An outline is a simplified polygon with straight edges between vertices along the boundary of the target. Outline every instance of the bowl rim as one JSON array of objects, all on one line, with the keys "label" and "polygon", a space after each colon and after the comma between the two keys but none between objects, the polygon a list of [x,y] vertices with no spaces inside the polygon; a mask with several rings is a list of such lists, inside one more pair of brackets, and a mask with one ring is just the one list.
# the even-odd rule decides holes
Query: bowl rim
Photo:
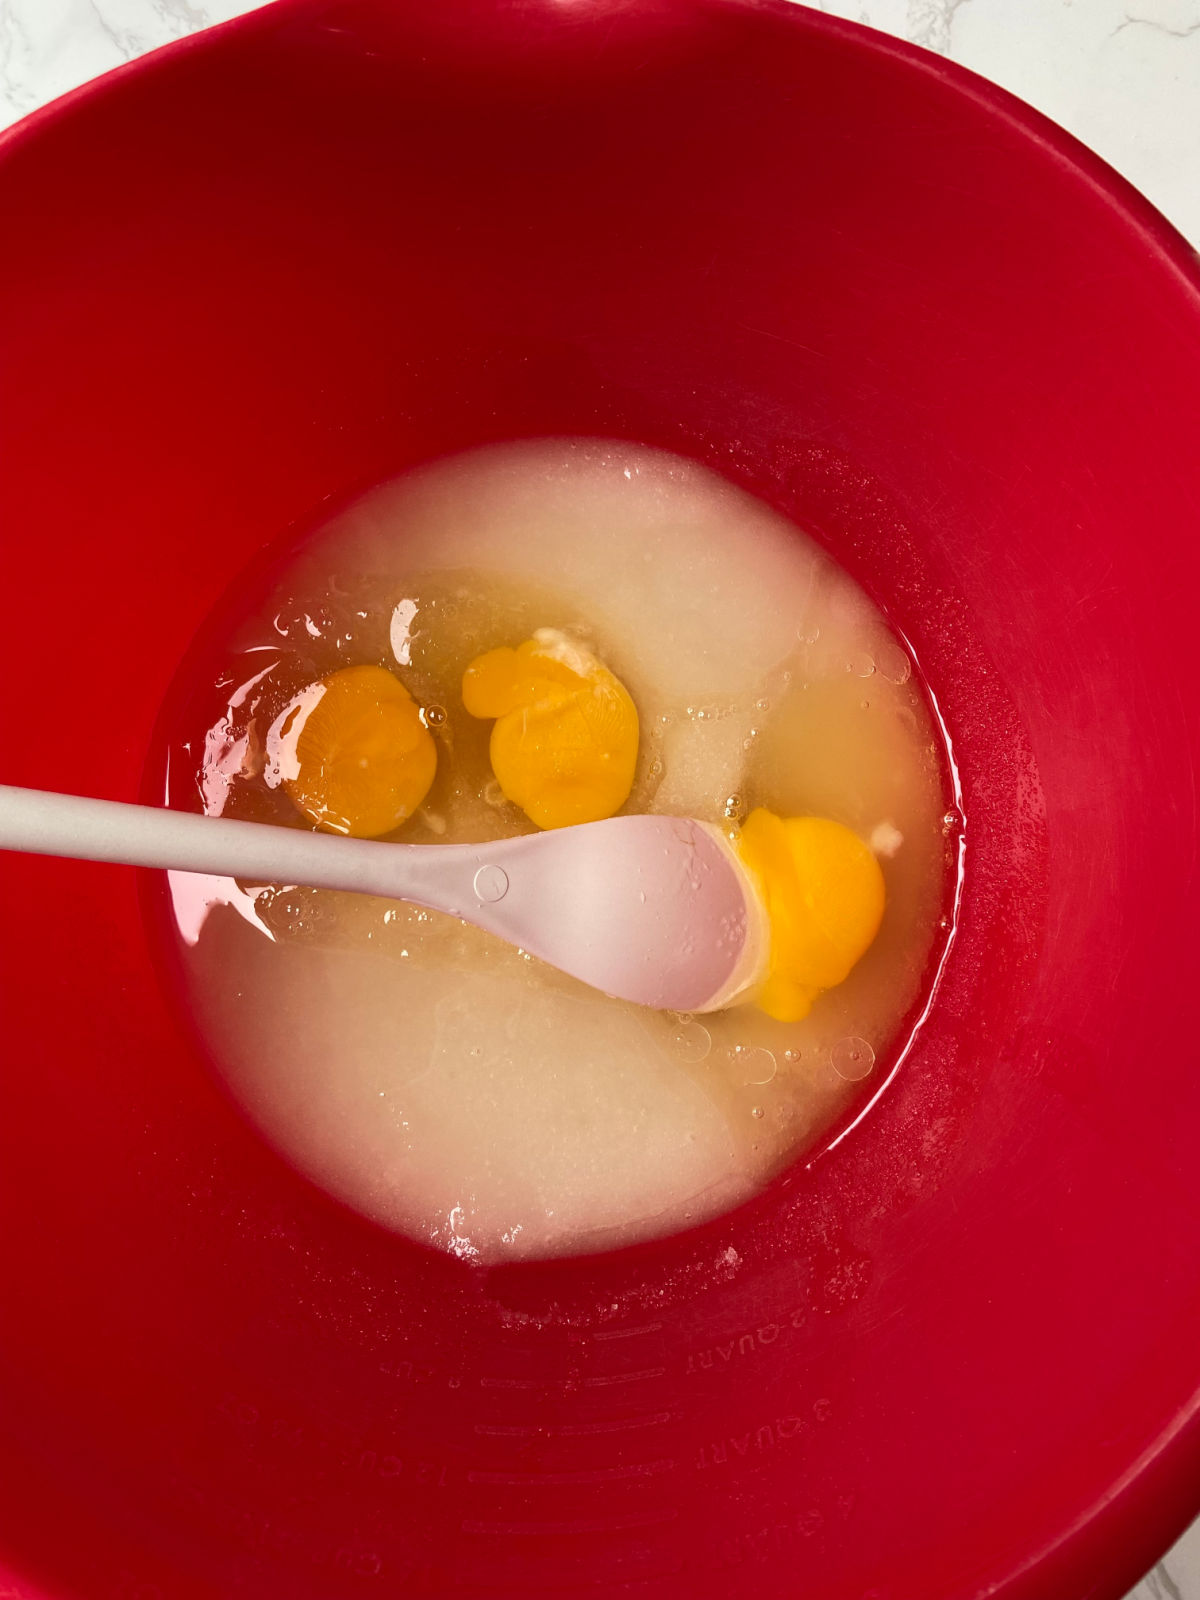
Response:
[{"label": "bowl rim", "polygon": [[[1046,114],[985,76],[929,49],[866,24],[828,14],[800,0],[690,0],[697,13],[739,11],[789,19],[791,25],[844,42],[950,88],[1001,120],[1061,167],[1084,181],[1091,192],[1144,237],[1161,264],[1200,302],[1200,252],[1147,196],[1098,153]],[[5,160],[66,115],[121,88],[125,82],[153,74],[189,53],[205,52],[230,39],[285,24],[292,16],[330,5],[332,0],[268,0],[251,10],[167,42],[115,66],[58,95],[0,131],[0,162]],[[592,0],[597,4],[619,4],[624,0]]]}]

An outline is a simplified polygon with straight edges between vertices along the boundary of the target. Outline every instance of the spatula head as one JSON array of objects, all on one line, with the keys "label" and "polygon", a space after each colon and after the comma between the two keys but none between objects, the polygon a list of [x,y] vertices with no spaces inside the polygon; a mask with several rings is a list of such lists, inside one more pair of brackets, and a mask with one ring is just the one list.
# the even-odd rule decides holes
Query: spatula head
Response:
[{"label": "spatula head", "polygon": [[480,847],[489,856],[477,875],[471,919],[551,964],[610,995],[660,1009],[697,1012],[720,1009],[759,978],[765,942],[763,914],[748,875],[719,829],[694,820],[660,816],[625,816]]}]

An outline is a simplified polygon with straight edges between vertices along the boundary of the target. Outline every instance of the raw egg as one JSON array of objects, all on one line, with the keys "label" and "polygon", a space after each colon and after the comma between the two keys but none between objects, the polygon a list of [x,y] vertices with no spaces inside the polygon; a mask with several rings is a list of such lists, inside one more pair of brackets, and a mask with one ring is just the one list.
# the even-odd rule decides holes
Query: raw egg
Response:
[{"label": "raw egg", "polygon": [[471,716],[496,719],[489,745],[493,772],[505,796],[521,808],[538,827],[548,829],[600,820],[615,814],[628,798],[635,775],[639,737],[638,711],[623,684],[595,656],[557,630],[541,629],[516,648],[497,648],[476,658],[465,671],[462,688],[464,705]]},{"label": "raw egg", "polygon": [[294,726],[281,728],[282,739],[291,734],[291,760],[283,784],[294,805],[317,829],[355,837],[376,837],[394,831],[421,805],[433,781],[437,763],[436,745],[419,708],[403,684],[382,666],[360,665],[337,670],[300,696],[290,713]]},{"label": "raw egg", "polygon": [[768,920],[770,944],[767,977],[753,998],[768,1015],[782,1022],[796,1022],[807,1016],[819,994],[843,982],[874,940],[885,908],[884,876],[873,852],[853,831],[834,820],[816,817],[780,818],[762,807],[750,813],[738,840],[739,854],[755,881]]}]

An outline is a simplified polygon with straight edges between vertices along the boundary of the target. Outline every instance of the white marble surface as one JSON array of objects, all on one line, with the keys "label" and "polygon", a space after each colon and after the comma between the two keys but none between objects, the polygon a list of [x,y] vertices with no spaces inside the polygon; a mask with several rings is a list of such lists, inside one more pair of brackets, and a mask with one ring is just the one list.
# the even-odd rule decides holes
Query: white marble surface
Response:
[{"label": "white marble surface", "polygon": [[[1200,248],[1200,0],[815,0],[818,8],[898,35],[974,69],[1030,102],[1093,147],[1145,194]],[[68,89],[151,48],[255,8],[254,0],[0,0],[0,128]],[[1200,1520],[1130,1595],[1128,1600],[1200,1600]]]}]

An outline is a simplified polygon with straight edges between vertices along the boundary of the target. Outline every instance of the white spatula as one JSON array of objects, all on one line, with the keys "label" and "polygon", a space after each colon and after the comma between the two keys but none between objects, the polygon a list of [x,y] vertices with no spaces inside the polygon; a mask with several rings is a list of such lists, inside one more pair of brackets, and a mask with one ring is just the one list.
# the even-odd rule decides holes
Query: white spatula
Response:
[{"label": "white spatula", "polygon": [[660,816],[628,816],[483,844],[411,845],[364,840],[0,785],[0,849],[227,876],[242,880],[365,892],[441,911],[483,928],[611,996],[660,1009],[699,1012],[721,1009],[760,980],[767,946],[763,914],[749,879],[719,829],[698,821]]}]

